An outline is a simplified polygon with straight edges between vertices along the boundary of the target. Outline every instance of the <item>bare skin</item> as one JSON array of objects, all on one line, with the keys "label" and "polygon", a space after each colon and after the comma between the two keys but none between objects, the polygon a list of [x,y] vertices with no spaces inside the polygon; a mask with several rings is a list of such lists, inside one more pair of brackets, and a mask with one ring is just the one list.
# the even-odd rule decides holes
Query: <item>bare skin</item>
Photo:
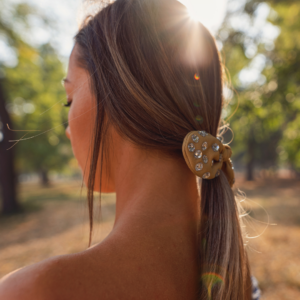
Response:
[{"label": "bare skin", "polygon": [[[183,159],[167,158],[158,153],[148,153],[137,148],[129,142],[124,140],[112,127],[111,132],[113,142],[111,159],[108,163],[112,176],[102,178],[105,183],[101,192],[116,192],[116,217],[113,230],[104,241],[77,254],[57,256],[18,270],[0,279],[0,299],[14,300],[41,299],[103,300],[130,299],[195,299],[197,280],[197,227],[199,220],[199,200],[195,177],[188,168]],[[78,161],[83,173],[88,156],[88,148],[92,130],[95,101],[89,89],[87,72],[76,65],[77,48],[75,46],[70,57],[67,78],[65,85],[66,91],[72,102],[69,113],[69,125],[66,132],[71,141],[74,154]],[[85,184],[87,181],[87,169],[84,176]],[[95,181],[100,181],[98,172]],[[94,188],[99,191],[99,185]]]}]

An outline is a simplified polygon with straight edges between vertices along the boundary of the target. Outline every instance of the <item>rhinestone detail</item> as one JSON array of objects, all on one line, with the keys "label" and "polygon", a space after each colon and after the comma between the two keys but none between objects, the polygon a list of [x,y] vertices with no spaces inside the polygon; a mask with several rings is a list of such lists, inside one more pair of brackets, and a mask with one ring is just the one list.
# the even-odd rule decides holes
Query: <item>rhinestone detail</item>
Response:
[{"label": "rhinestone detail", "polygon": [[203,161],[206,165],[208,162],[208,158],[205,154],[203,157]]},{"label": "rhinestone detail", "polygon": [[214,160],[212,160],[211,167],[215,166],[214,165]]},{"label": "rhinestone detail", "polygon": [[197,165],[196,163],[195,170],[197,171],[201,171],[203,168],[203,164],[202,163],[198,163]]},{"label": "rhinestone detail", "polygon": [[194,154],[194,156],[197,160],[198,159],[202,157],[202,152],[200,150],[196,150]]},{"label": "rhinestone detail", "polygon": [[205,137],[209,134],[204,131],[198,131],[199,135],[203,136],[201,137]]},{"label": "rhinestone detail", "polygon": [[199,137],[197,135],[193,134],[192,137],[193,142],[198,143],[199,141]]},{"label": "rhinestone detail", "polygon": [[214,152],[218,152],[220,148],[218,144],[216,143],[215,142],[212,146],[212,148]]},{"label": "rhinestone detail", "polygon": [[220,163],[223,159],[223,155],[221,153],[219,157],[219,161]]},{"label": "rhinestone detail", "polygon": [[189,143],[191,144],[188,144],[188,149],[190,152],[194,152],[195,151],[195,147],[193,143]]},{"label": "rhinestone detail", "polygon": [[208,179],[210,177],[210,173],[209,172],[205,173],[202,177],[204,179]]},{"label": "rhinestone detail", "polygon": [[202,146],[202,150],[205,151],[206,150],[208,146],[207,142],[203,142]]},{"label": "rhinestone detail", "polygon": [[220,170],[218,169],[216,173],[215,177],[218,177],[220,174]]}]

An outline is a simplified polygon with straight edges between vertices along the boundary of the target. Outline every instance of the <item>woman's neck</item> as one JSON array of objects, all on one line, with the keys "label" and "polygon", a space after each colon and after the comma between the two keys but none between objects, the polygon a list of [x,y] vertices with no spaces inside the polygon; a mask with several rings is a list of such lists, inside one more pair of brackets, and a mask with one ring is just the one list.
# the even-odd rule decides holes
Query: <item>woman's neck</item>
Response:
[{"label": "woman's neck", "polygon": [[114,178],[116,193],[116,214],[114,230],[123,230],[128,226],[134,226],[152,228],[165,226],[170,229],[178,226],[192,231],[196,234],[198,224],[199,206],[199,198],[195,176],[190,171],[183,159],[166,157],[153,153],[150,155],[136,148],[130,146],[120,154],[114,172]]},{"label": "woman's neck", "polygon": [[[112,175],[116,193],[116,215],[114,228],[105,240],[86,252],[93,258],[92,262],[93,268],[100,269],[112,278],[119,276],[121,282],[135,282],[134,293],[138,295],[144,293],[144,283],[151,287],[151,291],[158,292],[164,291],[168,295],[168,299],[193,299],[197,289],[198,260],[197,243],[200,206],[195,176],[191,172],[183,159],[168,158],[152,153],[148,155],[133,148],[125,149],[123,145],[115,160]],[[148,298],[158,298],[150,294]],[[133,291],[129,290],[132,297]]]}]

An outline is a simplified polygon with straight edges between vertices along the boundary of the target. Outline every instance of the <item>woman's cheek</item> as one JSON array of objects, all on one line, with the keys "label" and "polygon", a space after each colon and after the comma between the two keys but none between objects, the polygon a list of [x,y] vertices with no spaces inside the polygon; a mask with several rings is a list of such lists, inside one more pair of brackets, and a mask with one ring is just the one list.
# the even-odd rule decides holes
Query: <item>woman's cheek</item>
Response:
[{"label": "woman's cheek", "polygon": [[92,122],[90,112],[86,113],[83,112],[84,107],[79,107],[74,105],[73,110],[69,112],[70,119],[69,123],[71,135],[71,142],[74,156],[77,160],[81,170],[84,170],[89,162],[88,161],[89,151],[89,147],[92,137],[91,132],[92,134]]},{"label": "woman's cheek", "polygon": [[70,109],[69,114],[69,123],[67,136],[69,134],[73,153],[79,164],[80,166],[79,148],[78,150],[79,143],[77,133],[78,135],[78,132],[76,128],[77,127],[76,120],[74,115],[73,110]]}]

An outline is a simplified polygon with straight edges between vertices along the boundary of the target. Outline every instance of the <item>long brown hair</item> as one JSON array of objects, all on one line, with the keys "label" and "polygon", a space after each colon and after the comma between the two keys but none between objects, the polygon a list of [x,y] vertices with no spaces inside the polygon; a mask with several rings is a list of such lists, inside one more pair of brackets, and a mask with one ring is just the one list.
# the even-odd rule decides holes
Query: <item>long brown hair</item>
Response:
[{"label": "long brown hair", "polygon": [[[223,103],[223,69],[216,43],[209,31],[199,22],[192,22],[185,7],[176,0],[117,0],[104,8],[95,15],[87,18],[75,37],[75,41],[79,46],[80,54],[77,62],[90,73],[91,81],[91,89],[97,101],[97,115],[94,130],[94,135],[88,184],[88,198],[90,222],[90,246],[93,223],[93,195],[96,168],[99,156],[101,164],[108,155],[108,124],[114,126],[121,135],[140,147],[156,150],[182,158],[182,142],[187,133],[194,130],[204,130],[215,136],[219,133]],[[198,237],[199,259],[199,280],[198,299],[246,300],[251,299],[251,285],[248,259],[245,251],[238,205],[225,175],[221,172],[220,176],[212,180],[203,180],[201,184],[201,218]]]}]

